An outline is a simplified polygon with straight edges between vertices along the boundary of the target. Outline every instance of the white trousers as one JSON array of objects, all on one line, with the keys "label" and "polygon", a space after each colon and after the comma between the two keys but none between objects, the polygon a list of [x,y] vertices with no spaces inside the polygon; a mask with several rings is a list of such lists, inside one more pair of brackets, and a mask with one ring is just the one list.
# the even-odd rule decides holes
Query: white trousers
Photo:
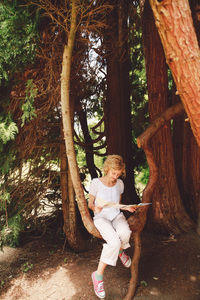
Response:
[{"label": "white trousers", "polygon": [[126,219],[122,212],[120,214],[111,221],[104,218],[98,218],[94,220],[94,223],[96,227],[102,236],[106,243],[103,244],[103,247],[100,259],[103,263],[114,266],[116,266],[120,248],[126,249],[130,246],[129,242],[131,234],[131,231],[128,224]]}]

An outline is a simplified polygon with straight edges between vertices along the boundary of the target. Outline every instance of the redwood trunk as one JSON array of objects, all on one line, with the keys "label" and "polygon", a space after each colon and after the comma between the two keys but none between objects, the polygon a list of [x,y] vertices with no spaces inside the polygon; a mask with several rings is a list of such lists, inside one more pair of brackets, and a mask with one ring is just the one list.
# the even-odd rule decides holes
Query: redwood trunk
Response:
[{"label": "redwood trunk", "polygon": [[[189,122],[184,121],[188,117],[184,114],[178,119],[173,121],[174,142],[174,146],[175,150],[177,177],[179,182],[180,192],[186,209],[189,214],[194,221],[198,224],[198,217],[200,210],[200,183],[199,179],[200,161],[200,149],[197,144],[195,140],[194,136],[191,130]],[[197,0],[191,0],[190,2],[193,20],[197,36],[198,42],[200,42],[200,20],[198,8],[199,8]],[[177,95],[173,98],[179,98]]]},{"label": "redwood trunk", "polygon": [[125,202],[130,203],[137,202],[138,198],[134,186],[134,172],[133,174],[134,167],[133,160],[132,137],[131,110],[130,105],[129,78],[129,70],[130,66],[129,59],[128,42],[127,44],[128,36],[127,20],[128,8],[128,1],[118,0],[112,11],[108,17],[108,25],[109,25],[105,41],[107,54],[107,88],[106,111],[106,117],[105,124],[107,143],[107,154],[118,154],[123,156],[126,166],[127,175],[125,181]]},{"label": "redwood trunk", "polygon": [[182,190],[185,206],[191,217],[197,222],[198,216],[200,209],[200,149],[197,145],[196,141],[191,131],[190,125],[187,122],[184,127],[184,145],[183,149],[182,172],[183,183]]},{"label": "redwood trunk", "polygon": [[200,77],[200,52],[198,43],[194,28],[188,0],[164,0],[162,1],[150,0],[151,5],[154,15],[156,25],[158,29],[165,53],[166,60],[170,68],[176,84],[177,92],[180,96],[189,119],[193,133],[197,141],[197,143],[200,147],[200,91],[199,87]]},{"label": "redwood trunk", "polygon": [[[173,155],[173,150],[172,143],[170,122],[168,122],[152,139],[151,143],[154,151],[154,154],[158,168],[158,180],[154,192],[152,202],[152,218],[154,225],[159,224],[159,227],[170,232],[178,233],[182,231],[187,231],[191,228],[192,224],[183,207],[177,185],[176,178]],[[144,9],[144,41],[146,65],[147,81],[148,87],[150,120],[152,121],[164,111],[168,108],[168,86],[167,67],[164,54],[158,33],[155,26],[151,9],[147,0]]]}]

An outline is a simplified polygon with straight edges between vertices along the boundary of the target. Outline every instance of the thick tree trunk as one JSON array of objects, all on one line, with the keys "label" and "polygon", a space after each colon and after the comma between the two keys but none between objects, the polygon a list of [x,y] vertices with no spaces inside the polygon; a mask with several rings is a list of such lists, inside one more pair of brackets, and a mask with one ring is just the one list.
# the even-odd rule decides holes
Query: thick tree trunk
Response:
[{"label": "thick tree trunk", "polygon": [[88,231],[95,236],[100,237],[100,235],[93,223],[88,208],[84,195],[84,193],[80,178],[79,172],[77,164],[75,152],[73,138],[73,131],[71,122],[70,109],[70,83],[71,63],[72,53],[74,44],[74,40],[76,31],[76,0],[72,1],[71,26],[68,38],[68,44],[64,47],[62,67],[61,82],[61,104],[63,125],[64,133],[64,137],[69,166],[73,184],[76,195],[78,205],[79,209],[84,225]]},{"label": "thick tree trunk", "polygon": [[[126,166],[127,175],[125,181],[125,186],[124,201],[127,203],[132,203],[138,201],[134,185],[134,165],[133,160],[132,137],[131,113],[130,102],[129,79],[129,70],[130,66],[129,62],[128,39],[127,16],[128,10],[128,1],[118,0],[112,11],[108,17],[108,24],[109,26],[106,35],[105,43],[107,54],[107,97],[105,106],[106,112],[106,117],[105,124],[107,143],[107,154],[118,154],[123,156]],[[109,2],[113,5],[113,0]]]},{"label": "thick tree trunk", "polygon": [[[180,193],[183,200],[184,205],[188,213],[193,220],[198,224],[198,218],[200,211],[200,183],[199,179],[200,161],[200,149],[197,144],[195,140],[194,136],[191,130],[189,122],[185,121],[187,117],[185,113],[184,115],[173,121],[173,139],[175,154],[175,162]],[[198,7],[199,0],[191,0],[190,3],[192,14],[193,19],[198,41],[200,44],[200,21]],[[179,96],[173,95],[174,102],[180,101]]]},{"label": "thick tree trunk", "polygon": [[[158,226],[161,229],[170,232],[178,233],[182,231],[187,231],[191,229],[192,224],[183,207],[177,185],[175,172],[171,134],[170,122],[168,122],[155,136],[152,140],[152,145],[157,165],[159,168],[158,182],[154,191],[152,203],[152,219],[154,226]],[[146,65],[147,78],[149,101],[149,108],[151,122],[164,111],[168,108],[168,86],[167,67],[162,47],[155,25],[152,12],[147,0],[144,7],[144,41]]]},{"label": "thick tree trunk", "polygon": [[185,121],[186,115],[184,114],[173,122],[173,139],[175,155],[175,160],[177,179],[181,197],[185,208],[190,217],[198,224],[198,217],[200,210],[200,180],[199,182],[200,174],[200,148],[199,148],[190,127],[190,123]]},{"label": "thick tree trunk", "polygon": [[61,184],[60,182],[61,190],[62,203],[63,219],[64,223],[63,225],[63,229],[66,235],[66,231],[68,220],[68,167],[66,153],[66,149],[64,143],[61,142],[60,145],[60,176]]},{"label": "thick tree trunk", "polygon": [[199,87],[200,77],[200,52],[197,39],[194,28],[189,5],[188,0],[164,0],[162,1],[150,0],[150,2],[154,15],[156,25],[158,29],[165,53],[166,60],[171,70],[177,88],[177,92],[180,96],[189,119],[193,133],[197,141],[197,143],[200,147],[200,91]]},{"label": "thick tree trunk", "polygon": [[191,130],[189,123],[185,121],[184,128],[183,158],[182,161],[182,177],[183,183],[182,190],[184,202],[186,208],[191,217],[197,222],[198,218],[198,214],[200,211],[200,149],[197,145],[196,141]]}]

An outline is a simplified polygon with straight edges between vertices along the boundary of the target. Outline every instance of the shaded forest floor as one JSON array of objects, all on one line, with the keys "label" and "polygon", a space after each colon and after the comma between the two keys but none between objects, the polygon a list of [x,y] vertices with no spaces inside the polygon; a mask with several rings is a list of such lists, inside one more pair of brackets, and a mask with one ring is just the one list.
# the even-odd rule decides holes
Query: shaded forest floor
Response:
[{"label": "shaded forest floor", "polygon": [[[98,299],[94,294],[91,281],[91,274],[96,268],[101,251],[102,242],[93,238],[90,243],[90,249],[86,252],[78,253],[74,253],[66,247],[63,250],[64,240],[52,240],[51,234],[40,239],[36,239],[25,243],[22,247],[14,249],[15,248],[4,247],[4,252],[0,252],[0,300],[24,300],[28,299],[37,300],[80,300],[92,300]],[[144,232],[142,235],[142,254],[139,269],[139,280],[134,300],[200,300],[200,237],[195,233],[191,233],[177,237],[171,236],[162,236],[154,235]],[[119,261],[116,267],[108,267],[105,272],[104,280],[107,300],[121,300],[126,293],[130,276],[130,270],[123,267]],[[133,244],[128,252],[131,256],[133,252]]]}]

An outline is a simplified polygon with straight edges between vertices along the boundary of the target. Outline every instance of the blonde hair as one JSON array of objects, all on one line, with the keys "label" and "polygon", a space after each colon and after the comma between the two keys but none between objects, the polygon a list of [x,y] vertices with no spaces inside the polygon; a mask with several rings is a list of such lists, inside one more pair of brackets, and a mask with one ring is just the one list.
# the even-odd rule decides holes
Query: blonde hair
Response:
[{"label": "blonde hair", "polygon": [[108,155],[104,163],[103,167],[103,171],[105,175],[108,173],[109,169],[121,170],[122,172],[122,176],[124,177],[126,176],[125,163],[123,162],[123,158],[119,155]]}]

